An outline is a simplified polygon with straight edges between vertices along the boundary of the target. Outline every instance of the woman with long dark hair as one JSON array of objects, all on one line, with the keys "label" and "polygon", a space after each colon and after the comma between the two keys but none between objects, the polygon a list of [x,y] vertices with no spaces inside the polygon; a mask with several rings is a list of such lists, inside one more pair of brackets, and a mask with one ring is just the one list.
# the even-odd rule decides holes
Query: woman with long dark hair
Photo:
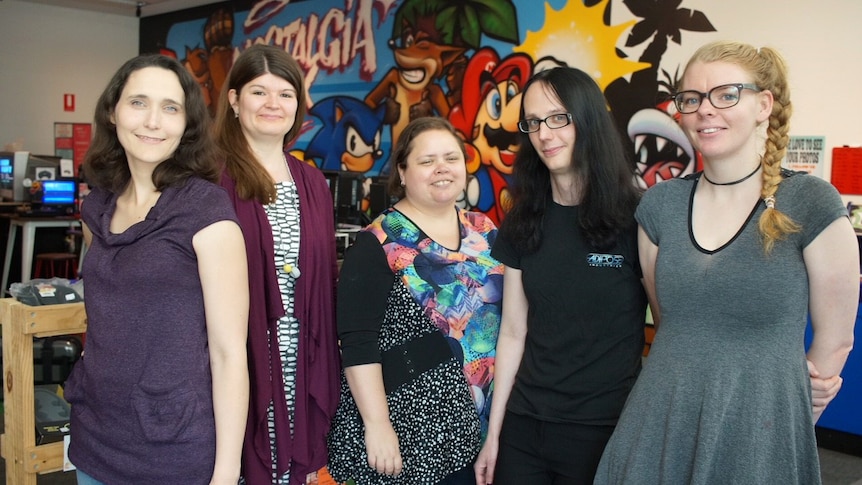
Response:
[{"label": "woman with long dark hair", "polygon": [[302,71],[298,63],[280,47],[256,44],[243,51],[234,62],[220,96],[216,123],[216,141],[225,158],[221,184],[229,191],[245,238],[249,268],[250,311],[248,320],[251,391],[248,426],[243,456],[243,477],[248,484],[275,483],[302,484],[312,480],[327,461],[326,436],[337,404],[340,363],[335,328],[335,283],[337,275],[333,199],[322,172],[288,153],[291,144],[299,135],[306,110],[306,94]]},{"label": "woman with long dark hair", "polygon": [[637,250],[634,212],[641,195],[633,183],[633,170],[601,92],[593,79],[576,68],[556,68],[536,73],[525,87],[519,126],[524,138],[514,166],[513,205],[504,219],[492,255],[505,265],[503,315],[497,347],[494,396],[487,440],[474,467],[478,484],[517,484],[590,483],[603,450],[640,369],[647,299],[642,284]]}]

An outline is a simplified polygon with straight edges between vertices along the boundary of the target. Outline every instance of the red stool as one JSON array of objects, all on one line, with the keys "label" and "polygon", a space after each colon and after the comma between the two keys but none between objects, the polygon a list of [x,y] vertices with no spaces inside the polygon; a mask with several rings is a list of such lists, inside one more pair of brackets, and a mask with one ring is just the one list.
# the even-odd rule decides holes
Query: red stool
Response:
[{"label": "red stool", "polygon": [[[42,253],[35,256],[36,260],[34,274],[34,278],[52,278],[56,277],[70,279],[76,278],[77,259],[77,255],[73,253]],[[42,264],[47,262],[47,266]]]}]

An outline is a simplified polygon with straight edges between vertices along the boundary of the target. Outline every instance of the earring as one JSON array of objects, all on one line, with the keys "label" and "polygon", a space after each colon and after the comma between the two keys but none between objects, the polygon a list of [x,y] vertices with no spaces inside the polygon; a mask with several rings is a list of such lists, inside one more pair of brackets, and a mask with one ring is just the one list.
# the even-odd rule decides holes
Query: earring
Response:
[{"label": "earring", "polygon": [[406,185],[405,184],[403,180],[402,181],[401,179],[400,184],[402,187]]},{"label": "earring", "polygon": [[235,118],[238,118],[238,111],[235,111]]}]

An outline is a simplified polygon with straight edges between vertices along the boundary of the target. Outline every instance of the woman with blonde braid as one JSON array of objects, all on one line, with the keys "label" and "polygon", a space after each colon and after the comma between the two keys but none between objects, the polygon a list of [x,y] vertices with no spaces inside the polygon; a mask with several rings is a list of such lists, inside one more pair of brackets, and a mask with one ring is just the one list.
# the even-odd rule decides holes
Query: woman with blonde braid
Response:
[{"label": "woman with blonde braid", "polygon": [[[730,42],[717,42],[701,47],[689,62],[674,98],[684,132],[704,158],[704,172],[658,184],[646,193],[637,210],[640,258],[647,292],[661,323],[646,364],[600,462],[596,484],[821,483],[814,425],[826,403],[812,400],[811,384],[836,381],[852,346],[859,289],[859,256],[853,231],[838,191],[819,178],[781,169],[786,147],[791,107],[785,63],[775,50]],[[806,356],[802,337],[809,312],[815,337]],[[824,379],[809,382],[809,369]]]}]

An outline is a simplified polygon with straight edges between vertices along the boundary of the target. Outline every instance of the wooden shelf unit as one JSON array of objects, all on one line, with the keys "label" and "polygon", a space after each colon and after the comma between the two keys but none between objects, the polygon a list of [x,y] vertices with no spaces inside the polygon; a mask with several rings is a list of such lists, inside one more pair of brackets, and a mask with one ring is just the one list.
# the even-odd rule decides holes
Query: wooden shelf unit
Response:
[{"label": "wooden shelf unit", "polygon": [[6,483],[20,485],[37,485],[37,475],[61,471],[63,467],[63,442],[58,442],[41,445],[35,445],[35,418],[33,338],[85,333],[87,325],[84,302],[41,306],[29,306],[10,298],[0,299],[0,322],[2,328],[3,382],[5,432],[0,437],[0,454],[5,459],[6,471]]}]

